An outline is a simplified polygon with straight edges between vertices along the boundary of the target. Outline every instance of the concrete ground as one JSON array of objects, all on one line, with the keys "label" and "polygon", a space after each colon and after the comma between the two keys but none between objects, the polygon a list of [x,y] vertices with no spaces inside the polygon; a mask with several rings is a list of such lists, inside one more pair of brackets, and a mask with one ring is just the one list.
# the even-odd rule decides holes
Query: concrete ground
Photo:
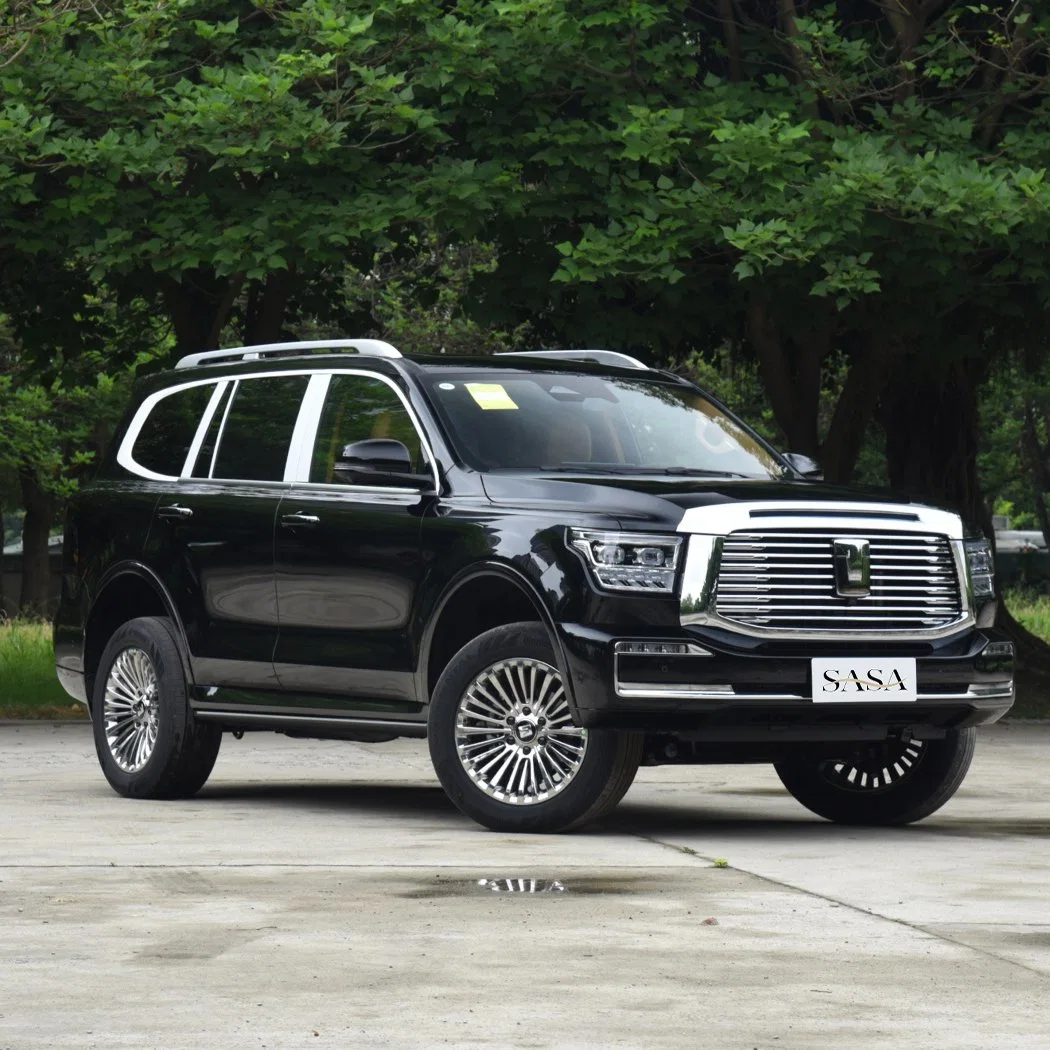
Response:
[{"label": "concrete ground", "polygon": [[196,800],[177,803],[132,802],[113,795],[98,770],[87,725],[0,725],[0,1048],[425,1048],[841,1048],[1050,1048],[1050,728],[1020,725],[984,730],[970,777],[952,803],[921,826],[897,830],[856,830],[828,825],[800,809],[765,766],[644,769],[617,813],[592,832],[560,837],[509,836],[483,831],[454,810],[437,787],[420,741],[377,745],[295,741],[264,734],[225,740],[213,778]]}]

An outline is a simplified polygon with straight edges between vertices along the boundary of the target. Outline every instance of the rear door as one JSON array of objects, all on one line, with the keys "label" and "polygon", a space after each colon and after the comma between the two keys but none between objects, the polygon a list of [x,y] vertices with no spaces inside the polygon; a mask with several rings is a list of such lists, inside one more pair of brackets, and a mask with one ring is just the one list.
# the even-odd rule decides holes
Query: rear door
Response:
[{"label": "rear door", "polygon": [[276,512],[286,486],[285,474],[297,418],[310,376],[279,373],[234,378],[218,384],[206,409],[181,478],[158,503],[151,532],[149,558],[170,589],[184,623],[195,679],[199,687],[224,686],[270,689],[278,686],[272,660],[277,636],[277,614],[274,581],[274,532]]},{"label": "rear door", "polygon": [[[283,689],[304,696],[329,697],[326,706],[371,711],[409,711],[416,707],[414,680],[416,657],[410,626],[423,569],[420,548],[421,522],[437,491],[433,457],[414,412],[392,378],[363,371],[345,371],[313,378],[304,416],[313,404],[313,423],[304,427],[301,457],[279,509],[276,548],[276,587],[280,627],[274,663]],[[430,475],[431,483],[416,485],[366,485],[345,483],[334,468],[342,449],[352,442],[371,438],[393,438],[407,445],[416,475]]]}]

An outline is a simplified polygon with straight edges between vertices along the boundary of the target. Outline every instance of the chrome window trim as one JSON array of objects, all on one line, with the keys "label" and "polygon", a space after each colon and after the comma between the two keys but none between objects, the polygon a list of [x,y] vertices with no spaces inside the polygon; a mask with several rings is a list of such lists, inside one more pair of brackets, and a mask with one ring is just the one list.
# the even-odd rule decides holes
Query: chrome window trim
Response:
[{"label": "chrome window trim", "polygon": [[239,389],[240,379],[235,379],[233,383],[230,395],[226,402],[209,465],[207,479],[212,480],[214,476],[214,472],[219,449],[221,448],[226,426],[232,405]]},{"label": "chrome window trim", "polygon": [[331,374],[318,373],[311,376],[307,389],[302,400],[292,436],[283,479],[287,483],[293,483],[305,467],[308,477],[311,457],[321,414],[331,381]]},{"label": "chrome window trim", "polygon": [[190,446],[179,477],[189,477],[193,470],[202,445],[215,413],[230,382],[226,380],[221,380],[216,384],[216,388],[204,411],[193,439]]},{"label": "chrome window trim", "polygon": [[147,480],[168,481],[176,481],[181,475],[170,475],[158,473],[138,463],[133,457],[132,452],[144,424],[158,403],[168,397],[194,387],[213,385],[224,381],[222,377],[208,377],[163,388],[147,396],[136,411],[117,451],[116,460],[119,465],[130,473]]},{"label": "chrome window trim", "polygon": [[[316,404],[311,404],[310,417],[305,420],[301,429],[298,420],[289,457],[289,465],[294,462],[294,470],[286,470],[286,480],[297,487],[308,491],[331,492],[382,493],[394,495],[411,495],[417,499],[421,494],[418,488],[394,486],[344,485],[309,481],[309,472],[316,435],[324,402],[322,397]],[[389,387],[399,399],[415,429],[428,462],[435,493],[440,491],[436,457],[422,422],[405,394],[389,377],[373,371],[357,368],[327,368],[322,370],[310,370],[315,377],[326,377],[325,395],[333,377],[339,375],[357,376],[377,380]],[[306,411],[306,397],[300,414]]]},{"label": "chrome window trim", "polygon": [[[173,385],[154,392],[145,399],[136,411],[117,452],[116,460],[119,465],[134,475],[150,480],[175,481],[186,475],[166,475],[151,471],[135,461],[131,454],[133,447],[146,420],[157,403],[167,397],[192,387],[212,385],[224,382],[238,384],[243,380],[277,376],[314,375],[319,370],[301,367],[278,371],[265,371],[223,376],[210,376]],[[250,479],[221,479],[236,483],[242,481],[253,483]],[[227,413],[237,390],[233,390],[227,406]],[[221,442],[221,432],[215,446],[217,451]],[[209,474],[209,480],[214,466],[214,455]]]},{"label": "chrome window trim", "polygon": [[[149,395],[138,408],[118,449],[117,463],[130,473],[147,480],[166,481],[218,481],[235,485],[294,485],[311,490],[412,497],[419,499],[420,489],[395,486],[339,485],[308,482],[309,465],[324,400],[313,401],[310,391],[319,389],[322,381],[326,394],[332,375],[356,375],[378,380],[390,387],[401,402],[420,438],[421,447],[426,455],[436,492],[440,491],[437,461],[433,447],[418,415],[405,394],[388,376],[367,369],[337,368],[319,369],[299,366],[293,368],[244,373],[233,376],[211,376],[166,387]],[[253,379],[307,375],[311,379],[302,399],[286,461],[283,481],[214,478],[214,468],[229,412],[240,382]],[[187,472],[194,466],[188,455],[181,475],[166,475],[151,471],[134,460],[131,451],[143,425],[157,403],[167,397],[193,387],[231,383],[235,385],[226,404],[207,478],[190,478]],[[214,393],[199,424],[190,451],[197,455],[218,402]]]},{"label": "chrome window trim", "polygon": [[[677,530],[688,535],[680,589],[680,623],[685,627],[708,627],[759,639],[790,641],[900,641],[905,639],[934,640],[958,633],[976,624],[976,615],[963,546],[964,527],[959,515],[918,504],[890,504],[844,501],[765,501],[686,509]],[[714,610],[713,603],[723,540],[734,532],[785,529],[800,530],[885,531],[935,533],[946,537],[952,550],[961,597],[962,614],[954,620],[935,628],[819,630],[756,627],[723,617]]]}]

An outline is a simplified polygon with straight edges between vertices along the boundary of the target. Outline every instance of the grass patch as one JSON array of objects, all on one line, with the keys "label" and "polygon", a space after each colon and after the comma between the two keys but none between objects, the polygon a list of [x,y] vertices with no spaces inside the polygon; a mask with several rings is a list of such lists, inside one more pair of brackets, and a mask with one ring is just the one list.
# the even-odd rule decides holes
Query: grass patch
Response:
[{"label": "grass patch", "polygon": [[86,717],[86,708],[70,699],[58,682],[55,673],[51,628],[48,623],[16,620],[0,622],[0,718],[28,718],[51,719]]},{"label": "grass patch", "polygon": [[1015,590],[1005,593],[1004,598],[1007,606],[1016,619],[1029,631],[1050,644],[1050,595],[1029,591]]}]

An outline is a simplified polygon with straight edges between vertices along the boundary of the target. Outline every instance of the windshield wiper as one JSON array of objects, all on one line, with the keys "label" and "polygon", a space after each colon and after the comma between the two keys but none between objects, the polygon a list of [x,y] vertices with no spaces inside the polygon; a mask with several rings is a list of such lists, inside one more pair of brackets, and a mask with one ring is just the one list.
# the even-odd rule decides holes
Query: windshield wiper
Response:
[{"label": "windshield wiper", "polygon": [[668,475],[707,477],[742,478],[754,478],[756,475],[749,475],[737,472],[725,471],[703,468],[677,467],[653,468],[656,472]]},{"label": "windshield wiper", "polygon": [[600,474],[619,475],[648,476],[721,477],[726,478],[748,478],[753,476],[740,473],[699,468],[679,467],[658,467],[635,465],[580,463],[579,464],[545,465],[538,468],[545,472]]}]

